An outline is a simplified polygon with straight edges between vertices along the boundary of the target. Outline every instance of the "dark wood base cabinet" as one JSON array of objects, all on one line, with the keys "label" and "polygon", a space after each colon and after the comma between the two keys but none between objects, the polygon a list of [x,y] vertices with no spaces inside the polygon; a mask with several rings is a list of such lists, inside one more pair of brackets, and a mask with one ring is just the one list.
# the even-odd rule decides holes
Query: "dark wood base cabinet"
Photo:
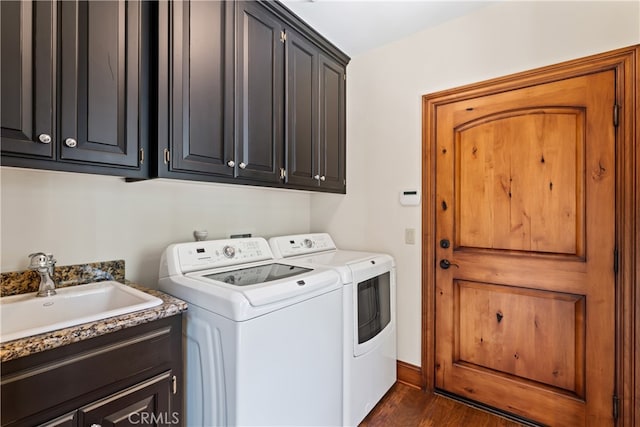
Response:
[{"label": "dark wood base cabinet", "polygon": [[65,427],[153,425],[158,426],[182,425],[182,315],[171,317],[112,333],[88,340],[3,363],[0,389],[1,397],[1,426],[31,426],[35,425]]}]

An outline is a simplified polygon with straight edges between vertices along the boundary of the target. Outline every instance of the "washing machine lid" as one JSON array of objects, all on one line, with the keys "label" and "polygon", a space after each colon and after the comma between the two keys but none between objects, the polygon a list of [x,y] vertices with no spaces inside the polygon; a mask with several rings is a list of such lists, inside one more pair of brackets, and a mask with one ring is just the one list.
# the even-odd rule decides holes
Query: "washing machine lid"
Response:
[{"label": "washing machine lid", "polygon": [[258,265],[214,273],[205,274],[201,277],[219,282],[223,282],[229,285],[236,286],[250,286],[287,278],[312,271],[312,269],[303,267],[278,263],[271,263]]},{"label": "washing machine lid", "polygon": [[330,269],[320,267],[315,269],[310,267],[278,262],[267,262],[245,266],[243,265],[229,269],[195,272],[189,273],[185,276],[205,284],[207,290],[219,292],[229,295],[228,300],[234,303],[238,299],[231,294],[240,294],[253,307],[258,307],[274,304],[287,305],[307,298],[311,296],[337,289],[341,284],[339,276]]}]

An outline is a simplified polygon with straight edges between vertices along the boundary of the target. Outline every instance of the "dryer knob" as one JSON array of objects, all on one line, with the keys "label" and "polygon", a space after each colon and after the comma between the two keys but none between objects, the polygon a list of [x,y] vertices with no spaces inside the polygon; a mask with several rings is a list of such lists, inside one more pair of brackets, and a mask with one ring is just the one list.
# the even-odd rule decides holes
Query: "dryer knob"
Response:
[{"label": "dryer knob", "polygon": [[313,242],[312,240],[307,238],[308,239],[304,239],[303,243],[306,248],[311,248],[313,246]]},{"label": "dryer knob", "polygon": [[225,257],[229,258],[233,258],[235,255],[236,251],[235,247],[227,245],[223,247],[223,253]]}]

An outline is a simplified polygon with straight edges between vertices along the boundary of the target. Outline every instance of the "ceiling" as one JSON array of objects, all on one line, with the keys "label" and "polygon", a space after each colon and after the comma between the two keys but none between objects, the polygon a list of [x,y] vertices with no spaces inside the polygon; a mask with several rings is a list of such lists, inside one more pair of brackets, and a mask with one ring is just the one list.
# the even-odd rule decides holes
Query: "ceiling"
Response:
[{"label": "ceiling", "polygon": [[422,0],[280,0],[286,6],[348,55],[353,56],[409,35],[426,28],[436,26],[446,21],[472,12],[489,4],[489,1]]}]

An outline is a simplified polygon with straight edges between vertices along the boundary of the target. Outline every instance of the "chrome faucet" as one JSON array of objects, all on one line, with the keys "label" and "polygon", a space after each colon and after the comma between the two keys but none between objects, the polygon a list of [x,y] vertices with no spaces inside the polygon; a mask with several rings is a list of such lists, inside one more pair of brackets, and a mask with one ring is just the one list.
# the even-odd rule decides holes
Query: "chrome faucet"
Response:
[{"label": "chrome faucet", "polygon": [[56,294],[55,288],[55,284],[52,278],[54,271],[56,260],[54,259],[52,254],[46,254],[42,252],[38,252],[29,255],[30,261],[29,268],[36,271],[40,274],[40,282],[39,289],[36,295],[38,297],[42,297],[51,296]]}]

